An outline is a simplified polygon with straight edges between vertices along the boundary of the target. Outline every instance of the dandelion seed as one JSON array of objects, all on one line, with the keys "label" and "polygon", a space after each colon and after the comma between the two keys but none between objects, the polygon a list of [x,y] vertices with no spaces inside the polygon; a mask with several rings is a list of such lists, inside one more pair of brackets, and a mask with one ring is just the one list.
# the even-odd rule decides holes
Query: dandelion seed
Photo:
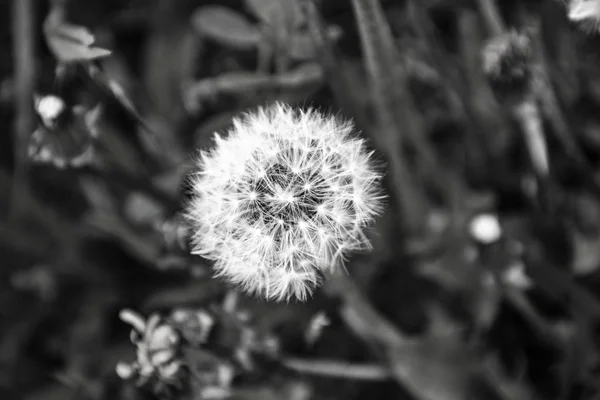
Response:
[{"label": "dandelion seed", "polygon": [[382,212],[384,196],[379,185],[382,175],[374,166],[371,153],[366,151],[363,140],[351,137],[353,125],[312,109],[303,112],[279,103],[236,119],[226,138],[216,137],[214,150],[202,152],[198,160],[200,172],[192,176],[192,199],[187,210],[192,232],[192,253],[214,260],[215,276],[219,276],[248,293],[275,300],[307,299],[319,283],[324,272],[342,265],[349,252],[368,249],[370,245],[365,232],[375,217]]}]

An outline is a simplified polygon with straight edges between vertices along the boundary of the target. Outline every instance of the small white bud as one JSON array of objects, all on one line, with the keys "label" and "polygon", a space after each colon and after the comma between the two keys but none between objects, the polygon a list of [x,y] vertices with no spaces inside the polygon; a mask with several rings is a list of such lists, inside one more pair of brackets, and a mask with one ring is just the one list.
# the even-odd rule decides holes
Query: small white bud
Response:
[{"label": "small white bud", "polygon": [[502,229],[497,216],[490,214],[482,214],[473,218],[469,226],[469,230],[472,237],[477,241],[484,244],[490,244],[500,239],[502,235]]},{"label": "small white bud", "polygon": [[49,96],[37,97],[35,106],[36,110],[43,122],[45,126],[50,128],[54,126],[57,118],[65,111],[67,107],[65,102],[60,98],[56,96],[52,95],[47,95]]},{"label": "small white bud", "polygon": [[268,299],[287,300],[293,297],[304,301],[319,282],[320,272],[334,268],[343,262],[347,252],[370,248],[364,231],[383,209],[383,196],[379,184],[382,174],[376,170],[362,140],[351,137],[352,124],[314,110],[302,111],[278,103],[235,120],[231,131],[208,152],[202,152],[198,162],[201,172],[192,176],[193,197],[187,212],[193,232],[192,253],[214,260],[214,271],[246,292],[261,295]]},{"label": "small white bud", "polygon": [[129,379],[133,377],[135,373],[135,370],[131,365],[124,362],[119,362],[116,367],[115,370],[116,373],[121,379],[125,380]]}]

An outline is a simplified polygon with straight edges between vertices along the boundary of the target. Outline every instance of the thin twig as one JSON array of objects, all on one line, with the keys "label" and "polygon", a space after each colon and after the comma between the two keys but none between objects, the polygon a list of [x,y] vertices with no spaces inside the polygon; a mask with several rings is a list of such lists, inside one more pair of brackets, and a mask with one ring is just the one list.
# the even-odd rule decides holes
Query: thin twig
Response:
[{"label": "thin twig", "polygon": [[379,365],[361,364],[353,364],[339,361],[325,360],[306,360],[294,358],[289,358],[282,361],[282,363],[285,367],[301,373],[339,378],[372,381],[378,381],[390,379],[390,374],[387,369]]}]

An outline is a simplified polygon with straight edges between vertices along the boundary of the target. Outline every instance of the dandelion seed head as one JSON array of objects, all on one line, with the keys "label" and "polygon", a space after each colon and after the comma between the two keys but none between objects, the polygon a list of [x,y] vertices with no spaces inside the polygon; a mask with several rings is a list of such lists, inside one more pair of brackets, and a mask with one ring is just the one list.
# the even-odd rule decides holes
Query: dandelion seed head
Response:
[{"label": "dandelion seed head", "polygon": [[383,196],[380,185],[382,174],[374,165],[371,153],[367,152],[363,140],[351,136],[354,128],[352,124],[314,110],[295,110],[286,105],[277,103],[234,120],[230,131],[223,137],[215,135],[215,146],[210,150],[201,152],[198,161],[199,172],[192,176],[192,197],[187,212],[192,229],[192,252],[214,261],[215,274],[248,293],[279,301],[294,298],[305,301],[321,281],[324,272],[341,265],[349,252],[371,248],[365,231],[376,216],[383,212]]}]

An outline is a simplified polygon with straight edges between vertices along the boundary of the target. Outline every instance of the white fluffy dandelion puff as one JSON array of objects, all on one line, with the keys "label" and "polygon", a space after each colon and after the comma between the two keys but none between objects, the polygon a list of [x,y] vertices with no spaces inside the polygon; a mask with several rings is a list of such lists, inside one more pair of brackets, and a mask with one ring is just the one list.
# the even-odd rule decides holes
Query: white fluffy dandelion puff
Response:
[{"label": "white fluffy dandelion puff", "polygon": [[215,134],[216,145],[212,150],[201,152],[198,162],[199,170],[192,178],[192,197],[187,212],[192,228],[192,253],[214,260],[215,275],[223,278],[247,293],[278,301],[295,297],[303,302],[319,283],[323,274],[341,266],[349,252],[371,248],[365,231],[375,217],[382,212],[384,196],[380,188],[381,172],[376,168],[371,152],[367,152],[362,139],[352,137],[353,124],[312,109],[302,111],[278,103],[235,119],[226,139]]}]

